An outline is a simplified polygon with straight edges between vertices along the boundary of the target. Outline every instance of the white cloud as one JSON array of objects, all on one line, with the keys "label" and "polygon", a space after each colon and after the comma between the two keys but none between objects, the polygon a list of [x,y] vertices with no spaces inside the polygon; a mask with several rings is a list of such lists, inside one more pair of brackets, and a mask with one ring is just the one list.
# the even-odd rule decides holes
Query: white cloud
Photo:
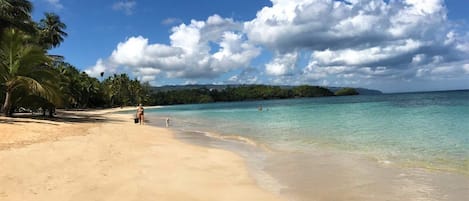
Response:
[{"label": "white cloud", "polygon": [[99,77],[101,72],[113,72],[113,69],[108,66],[104,63],[102,59],[98,59],[98,60],[95,65],[85,70],[85,72],[89,75],[93,77]]},{"label": "white cloud", "polygon": [[144,75],[155,75],[160,73],[161,71],[162,70],[151,68],[152,67],[149,67],[145,68],[140,68],[138,69],[139,73],[143,74]]},{"label": "white cloud", "polygon": [[225,83],[232,84],[255,84],[259,83],[259,73],[260,73],[256,68],[248,67],[250,68],[243,69],[239,74],[231,76]]},{"label": "white cloud", "polygon": [[[99,65],[128,67],[142,79],[151,80],[149,76],[164,76],[168,78],[196,80],[218,77],[234,71],[243,72],[251,66],[251,61],[255,60],[256,68],[264,68],[255,72],[224,76],[227,82],[265,82],[287,84],[318,83],[341,84],[364,84],[379,83],[386,79],[387,83],[417,80],[433,80],[439,77],[443,79],[458,79],[467,74],[469,67],[465,61],[469,55],[469,35],[466,28],[456,27],[447,17],[447,11],[443,0],[343,0],[272,0],[272,5],[260,9],[255,18],[245,22],[238,22],[215,14],[203,21],[195,20],[172,27],[168,44],[155,43],[151,44],[148,39],[142,36],[131,37],[119,43],[108,59],[96,64],[96,69]],[[166,24],[180,23],[177,18],[168,18],[162,22]],[[263,57],[273,52],[271,59]],[[158,70],[148,74],[148,69]],[[260,54],[263,58],[256,61]]]},{"label": "white cloud", "polygon": [[[174,78],[185,78],[189,79],[204,78],[212,78],[236,69],[248,67],[252,59],[256,57],[260,54],[260,49],[248,43],[240,32],[241,28],[240,24],[235,22],[231,19],[223,18],[217,15],[209,17],[206,21],[200,21],[192,20],[190,24],[182,24],[172,28],[172,34],[169,36],[170,40],[170,45],[162,44],[150,44],[147,38],[140,36],[128,38],[126,41],[119,43],[106,62],[113,66],[124,66],[135,70],[133,71],[142,73],[141,68],[150,68],[158,70],[158,72],[163,71],[167,77]],[[97,67],[91,67],[92,70]]]},{"label": "white cloud", "polygon": [[465,74],[469,74],[469,64],[464,64],[462,68],[464,69],[465,73]]},{"label": "white cloud", "polygon": [[231,32],[224,32],[221,40],[219,43],[220,48],[218,52],[214,53],[211,57],[213,62],[212,63],[213,67],[221,70],[226,72],[232,69],[239,67],[244,67],[248,66],[251,60],[256,57],[260,54],[260,50],[254,46],[248,43],[243,41],[242,35]]},{"label": "white cloud", "polygon": [[63,9],[63,5],[61,4],[60,0],[44,0],[49,4],[55,9],[59,10]]},{"label": "white cloud", "polygon": [[426,1],[418,0],[406,0],[403,2],[412,8],[407,11],[416,15],[424,15],[437,12],[440,12],[443,8],[442,4],[444,3],[443,0],[424,0]]},{"label": "white cloud", "polygon": [[469,83],[467,79],[469,74],[469,60],[461,60],[463,61],[451,62],[432,62],[425,65],[419,66],[416,70],[415,76],[420,79],[433,80],[451,80],[466,79],[466,85]]},{"label": "white cloud", "polygon": [[182,20],[178,18],[168,18],[164,19],[161,23],[164,25],[171,25],[178,24],[182,23]]},{"label": "white cloud", "polygon": [[274,0],[272,7],[265,7],[257,13],[257,17],[245,23],[245,30],[250,40],[277,50],[282,50],[300,47],[315,50],[357,47],[371,45],[385,41],[403,40],[411,38],[433,37],[434,31],[441,32],[440,28],[446,27],[443,23],[446,18],[446,12],[442,2],[437,0],[426,1],[422,4],[417,1],[391,1],[387,3],[382,0],[350,1],[346,2],[327,0],[299,0],[295,1],[285,0]]},{"label": "white cloud", "polygon": [[277,54],[275,58],[270,62],[265,65],[266,67],[266,73],[269,75],[280,76],[291,75],[295,69],[298,61],[298,55],[297,51],[292,53],[281,54]]},{"label": "white cloud", "polygon": [[156,80],[156,76],[161,73],[161,70],[149,67],[141,67],[143,68],[139,68],[133,73],[137,76],[138,80],[140,80],[144,82],[151,82]]},{"label": "white cloud", "polygon": [[[469,37],[452,29],[451,22],[448,21],[446,7],[443,0],[397,0],[393,1],[373,0],[351,0],[345,1],[323,0],[272,0],[272,6],[265,7],[258,12],[255,18],[244,23],[244,31],[250,41],[278,53],[266,66],[267,75],[280,76],[289,69],[293,69],[291,60],[277,56],[294,51],[304,52],[311,52],[310,60],[305,67],[300,66],[296,68],[305,68],[301,72],[302,79],[319,82],[326,80],[330,83],[344,83],[363,82],[367,80],[374,80],[378,82],[382,79],[411,80],[417,76],[417,70],[422,79],[427,75],[444,75],[448,78],[447,74],[461,72],[461,68],[441,68],[449,63],[459,61],[468,57]],[[423,65],[427,70],[421,70]]]},{"label": "white cloud", "polygon": [[313,51],[312,56],[314,61],[318,61],[322,65],[337,65],[360,66],[365,66],[371,63],[378,63],[378,62],[394,58],[411,53],[416,52],[422,45],[420,42],[409,39],[404,41],[394,42],[394,44],[389,45],[377,46],[364,49],[347,49],[332,51],[328,49],[323,51]]},{"label": "white cloud", "polygon": [[134,11],[136,5],[136,1],[130,0],[128,1],[120,1],[116,2],[112,5],[112,9],[118,11],[122,11],[127,15],[132,15]]},{"label": "white cloud", "polygon": [[245,84],[256,84],[258,80],[258,77],[256,76],[249,77],[245,78],[241,77],[238,75],[233,75],[235,76],[231,76],[228,80],[227,79],[228,83]]},{"label": "white cloud", "polygon": [[412,59],[412,62],[411,63],[415,65],[416,65],[420,64],[426,60],[426,55],[424,54],[419,54],[415,55]]}]

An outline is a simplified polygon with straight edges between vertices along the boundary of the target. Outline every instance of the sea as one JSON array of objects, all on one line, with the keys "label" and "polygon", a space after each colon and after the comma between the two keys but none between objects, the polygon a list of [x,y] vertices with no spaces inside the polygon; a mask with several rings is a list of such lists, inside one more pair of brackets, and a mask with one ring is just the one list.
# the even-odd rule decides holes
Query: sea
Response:
[{"label": "sea", "polygon": [[[144,111],[153,126],[165,126],[165,120],[169,117],[169,127],[176,131],[177,137],[190,143],[232,150],[246,158],[251,169],[261,186],[296,200],[310,200],[312,195],[318,200],[461,200],[469,197],[469,90],[450,91],[351,96],[232,102],[167,106]],[[397,190],[395,186],[407,186],[417,189],[405,191]],[[342,185],[345,192],[333,193]],[[317,180],[338,180],[323,183]],[[370,190],[376,193],[370,196]]]}]

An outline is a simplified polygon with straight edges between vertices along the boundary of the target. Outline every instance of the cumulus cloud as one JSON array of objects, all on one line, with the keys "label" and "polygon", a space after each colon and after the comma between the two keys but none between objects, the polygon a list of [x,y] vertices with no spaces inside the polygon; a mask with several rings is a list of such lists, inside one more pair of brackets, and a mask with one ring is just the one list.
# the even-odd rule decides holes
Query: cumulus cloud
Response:
[{"label": "cumulus cloud", "polygon": [[89,75],[95,77],[99,77],[102,72],[114,72],[114,69],[110,66],[106,66],[106,65],[102,59],[98,59],[98,60],[94,66],[87,69],[84,71]]},{"label": "cumulus cloud", "polygon": [[383,44],[379,46],[361,49],[354,49],[350,48],[333,51],[327,49],[323,51],[314,51],[312,54],[313,60],[318,61],[318,63],[325,66],[334,65],[361,66],[366,66],[372,64],[380,64],[386,62],[391,62],[388,60],[394,59],[398,59],[404,63],[408,63],[408,60],[414,57],[417,52],[423,45],[421,42],[410,39],[403,41],[395,41],[391,44]]},{"label": "cumulus cloud", "polygon": [[441,32],[441,28],[433,25],[440,25],[446,20],[446,13],[442,1],[436,0],[427,1],[423,4],[413,0],[395,1],[386,2],[382,0],[341,1],[327,0],[299,0],[295,1],[283,0],[272,0],[272,7],[265,7],[257,13],[257,17],[245,23],[245,31],[251,40],[277,50],[295,49],[301,47],[315,50],[334,49],[353,47],[374,46],[384,41],[400,40],[417,37],[422,38],[431,37],[435,31]]},{"label": "cumulus cloud", "polygon": [[279,76],[292,75],[292,74],[296,67],[298,59],[298,55],[297,51],[292,53],[281,54],[277,54],[273,60],[265,65],[266,67],[266,73],[269,75]]},{"label": "cumulus cloud", "polygon": [[155,80],[157,75],[161,73],[161,70],[149,67],[144,67],[136,69],[135,70],[134,74],[137,76],[138,80],[142,81],[143,82],[151,82]]},{"label": "cumulus cloud", "polygon": [[435,61],[426,65],[420,66],[416,69],[415,77],[422,79],[422,78],[434,80],[448,79],[463,78],[467,78],[469,74],[469,60],[461,60],[463,61],[454,62],[442,63]]},{"label": "cumulus cloud", "polygon": [[281,76],[290,69],[294,69],[294,57],[284,56],[296,51],[311,52],[311,56],[308,63],[298,75],[305,81],[314,81],[318,83],[326,80],[330,83],[360,83],[364,80],[394,79],[402,79],[411,80],[424,65],[427,71],[421,69],[419,75],[428,75],[421,72],[428,71],[432,76],[461,72],[462,67],[446,67],[451,64],[468,57],[468,37],[453,30],[447,18],[447,12],[443,0],[430,0],[426,1],[412,0],[387,1],[379,0],[347,0],[343,1],[327,0],[272,0],[272,6],[264,7],[259,11],[254,19],[244,23],[244,30],[249,40],[258,45],[268,47],[271,51],[278,52],[270,62],[265,65],[267,74],[274,76]]},{"label": "cumulus cloud", "polygon": [[[412,82],[412,80],[459,79],[468,74],[469,38],[466,27],[455,28],[447,16],[447,11],[443,0],[318,0],[271,0],[273,5],[262,8],[252,20],[240,22],[214,15],[203,21],[195,20],[172,27],[168,44],[155,43],[151,44],[148,39],[142,36],[131,37],[119,43],[108,59],[98,61],[89,71],[107,66],[123,66],[131,68],[141,79],[150,80],[151,76],[164,76],[168,78],[186,79],[194,81],[201,79],[211,79],[232,71],[244,72],[259,55],[265,56],[264,52],[272,53],[272,58],[262,58],[263,63],[257,63],[258,72],[227,76],[227,82],[266,82],[286,84],[297,84],[312,83],[342,85],[355,85],[377,83],[383,80]],[[176,18],[168,18],[161,23],[165,24],[182,23]],[[156,70],[151,72],[147,69]]]},{"label": "cumulus cloud", "polygon": [[132,15],[134,11],[136,5],[136,1],[129,0],[131,1],[120,1],[116,2],[112,5],[112,9],[118,11],[122,11],[127,15]]},{"label": "cumulus cloud", "polygon": [[[123,66],[131,68],[141,76],[147,76],[146,79],[149,80],[149,76],[154,76],[155,72],[159,72],[163,71],[167,77],[192,79],[201,78],[213,78],[235,69],[248,67],[252,59],[256,57],[260,54],[260,49],[249,43],[240,31],[243,27],[231,19],[219,17],[217,14],[209,17],[206,21],[200,21],[192,20],[190,24],[183,24],[173,27],[169,45],[156,43],[151,45],[147,39],[142,36],[130,37],[126,41],[118,43],[117,47],[106,61],[111,66]],[[97,63],[92,69],[98,68],[101,63]],[[156,71],[150,71],[147,69],[153,69]]]}]

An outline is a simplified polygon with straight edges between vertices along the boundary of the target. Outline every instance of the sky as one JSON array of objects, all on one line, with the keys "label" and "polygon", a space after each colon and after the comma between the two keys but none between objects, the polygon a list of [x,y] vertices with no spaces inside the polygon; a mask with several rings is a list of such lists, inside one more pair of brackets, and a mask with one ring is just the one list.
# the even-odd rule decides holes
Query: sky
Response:
[{"label": "sky", "polygon": [[33,19],[40,20],[45,12],[56,12],[67,26],[66,31],[69,35],[61,45],[49,52],[65,56],[65,60],[91,76],[98,77],[101,71],[106,77],[116,73],[127,73],[132,77],[156,86],[188,84],[232,84],[311,85],[360,87],[392,92],[469,89],[469,25],[468,0],[269,0],[84,0],[32,0],[34,6]]}]

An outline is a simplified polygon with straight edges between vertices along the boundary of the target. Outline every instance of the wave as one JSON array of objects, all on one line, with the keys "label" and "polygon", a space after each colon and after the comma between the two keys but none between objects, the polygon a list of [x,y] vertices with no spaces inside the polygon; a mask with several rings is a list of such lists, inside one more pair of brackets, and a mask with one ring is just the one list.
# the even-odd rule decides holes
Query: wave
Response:
[{"label": "wave", "polygon": [[212,139],[224,141],[229,142],[242,143],[242,144],[251,146],[262,150],[268,152],[273,152],[274,149],[273,149],[269,146],[268,145],[247,137],[238,135],[223,135],[218,133],[205,131],[196,130],[182,129],[183,128],[179,129],[183,132],[188,133],[196,133]]}]

